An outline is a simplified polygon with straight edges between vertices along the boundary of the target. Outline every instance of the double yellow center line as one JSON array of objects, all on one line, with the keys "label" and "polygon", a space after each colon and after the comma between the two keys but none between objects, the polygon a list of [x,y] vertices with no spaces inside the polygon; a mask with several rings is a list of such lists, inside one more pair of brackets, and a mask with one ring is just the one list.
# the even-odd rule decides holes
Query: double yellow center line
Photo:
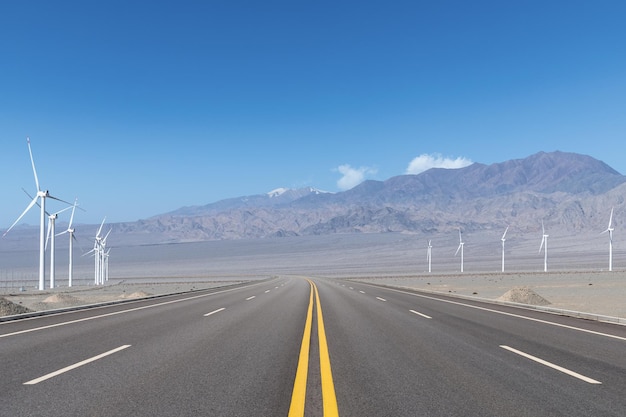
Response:
[{"label": "double yellow center line", "polygon": [[315,295],[319,346],[321,383],[322,387],[323,413],[323,417],[338,417],[338,411],[327,343],[319,294],[316,286],[311,280],[307,280],[311,286],[310,298],[305,325],[303,338],[301,346],[289,413],[287,417],[303,417],[305,409],[306,389],[309,364],[309,356],[312,322],[314,294]]}]

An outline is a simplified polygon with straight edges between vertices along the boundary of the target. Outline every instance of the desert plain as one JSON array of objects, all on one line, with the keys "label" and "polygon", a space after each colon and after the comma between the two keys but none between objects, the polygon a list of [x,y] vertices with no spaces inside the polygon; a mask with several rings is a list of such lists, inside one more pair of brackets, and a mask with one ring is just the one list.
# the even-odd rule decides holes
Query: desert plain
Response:
[{"label": "desert plain", "polygon": [[[68,288],[67,249],[61,248],[56,255],[55,289],[49,289],[49,271],[46,271],[46,290],[37,290],[38,268],[38,250],[28,249],[0,250],[0,295],[6,305],[24,307],[32,311],[51,310],[81,305],[130,300],[142,297],[189,291],[287,275],[309,276],[331,279],[356,280],[385,285],[502,302],[512,302],[559,311],[588,313],[599,318],[626,318],[626,255],[616,244],[613,257],[613,271],[607,271],[608,260],[603,239],[598,238],[592,251],[578,239],[563,237],[550,240],[549,269],[544,271],[544,253],[537,253],[538,243],[531,238],[511,239],[505,251],[505,272],[502,272],[502,256],[501,243],[495,233],[467,234],[464,250],[464,273],[460,272],[460,255],[456,254],[458,235],[433,240],[431,273],[426,262],[427,237],[400,233],[384,233],[289,237],[247,240],[219,241],[125,246],[121,243],[113,246],[110,257],[109,280],[102,286],[93,285],[94,268],[93,257],[75,255],[74,284]],[[16,310],[7,309],[1,315],[16,314]]]}]

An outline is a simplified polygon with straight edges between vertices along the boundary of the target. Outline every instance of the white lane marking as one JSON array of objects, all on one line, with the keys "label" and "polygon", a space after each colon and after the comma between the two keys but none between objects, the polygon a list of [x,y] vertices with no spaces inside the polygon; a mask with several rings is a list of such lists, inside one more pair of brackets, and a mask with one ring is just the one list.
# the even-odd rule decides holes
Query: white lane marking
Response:
[{"label": "white lane marking", "polygon": [[[11,336],[43,330],[86,321],[113,316],[126,313],[172,304],[186,301],[234,291],[249,288],[249,287],[238,287],[214,292],[207,294],[196,295],[191,297],[173,300],[160,303],[123,310],[74,320],[28,329],[0,335],[0,339]],[[12,322],[2,322],[1,324],[7,324]],[[251,284],[250,287],[260,284]],[[54,315],[42,316],[43,317],[49,317]]]},{"label": "white lane marking", "polygon": [[132,345],[124,345],[117,348],[93,357],[69,366],[48,374],[24,383],[23,385],[34,385],[46,380],[67,372],[94,361],[98,360],[115,353],[125,349]]},{"label": "white lane marking", "polygon": [[529,317],[517,314],[500,311],[484,307],[476,306],[450,300],[445,300],[440,298],[423,295],[395,289],[373,286],[379,289],[384,289],[409,295],[446,303],[457,305],[489,312],[527,320],[577,331],[611,338],[626,341],[626,337],[619,336],[576,327],[568,325],[552,322],[545,320]]},{"label": "white lane marking", "polygon": [[266,290],[265,293],[268,293],[272,290]]},{"label": "white lane marking", "polygon": [[432,317],[422,313],[418,312],[414,310],[408,310],[411,312],[415,314],[428,319],[432,319]]},{"label": "white lane marking", "polygon": [[551,368],[557,370],[566,374],[584,381],[591,384],[602,384],[601,382],[585,376],[575,372],[539,358],[523,352],[505,345],[500,345],[500,347],[504,349],[524,357]]},{"label": "white lane marking", "polygon": [[354,288],[353,287],[349,287],[350,290],[354,290]]},{"label": "white lane marking", "polygon": [[379,297],[377,297],[375,298],[381,301],[385,301],[386,303],[387,300],[383,298]]},{"label": "white lane marking", "polygon": [[361,294],[365,294],[365,292],[361,290],[359,291]]},{"label": "white lane marking", "polygon": [[216,310],[215,310],[211,312],[207,313],[202,316],[207,317],[214,314],[222,311],[226,309],[225,308],[221,308]]},{"label": "white lane marking", "polygon": [[252,299],[256,298],[256,296],[252,296],[247,298],[246,297],[246,301],[252,300]]}]

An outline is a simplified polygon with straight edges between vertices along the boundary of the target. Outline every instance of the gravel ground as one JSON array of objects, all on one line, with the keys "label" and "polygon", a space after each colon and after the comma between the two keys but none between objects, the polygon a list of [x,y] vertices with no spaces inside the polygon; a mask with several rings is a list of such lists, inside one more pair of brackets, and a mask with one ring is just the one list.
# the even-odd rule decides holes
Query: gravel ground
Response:
[{"label": "gravel ground", "polygon": [[111,257],[111,280],[103,287],[93,286],[93,259],[77,256],[74,272],[76,286],[68,289],[66,271],[62,261],[68,253],[58,252],[57,284],[66,287],[42,291],[36,290],[38,252],[34,250],[22,251],[0,251],[0,315],[7,314],[5,306],[20,306],[35,310],[44,310],[119,300],[135,297],[185,291],[269,278],[273,276],[304,275],[334,279],[356,279],[383,284],[495,300],[502,297],[531,304],[545,304],[551,308],[584,312],[626,319],[626,251],[616,246],[613,272],[603,271],[607,263],[605,239],[592,251],[585,250],[586,241],[556,236],[551,242],[550,272],[543,272],[544,258],[537,252],[539,243],[536,239],[523,240],[519,237],[508,242],[507,273],[493,272],[501,269],[500,236],[488,234],[482,237],[468,233],[465,257],[465,273],[459,273],[459,258],[454,256],[458,243],[458,234],[450,234],[449,242],[436,240],[437,246],[433,251],[433,274],[427,273],[426,254],[427,236],[388,233],[384,234],[354,234],[232,241],[198,242],[173,244],[115,247]]},{"label": "gravel ground", "polygon": [[[595,272],[508,273],[456,274],[440,275],[358,278],[360,281],[446,293],[495,300],[519,302],[532,305],[543,305],[556,309],[576,311],[614,317],[626,318],[626,274],[622,272]],[[527,289],[527,297],[516,298]],[[516,292],[508,293],[515,288]],[[540,299],[547,301],[545,304]]]},{"label": "gravel ground", "polygon": [[244,281],[229,280],[225,281],[172,282],[160,283],[156,282],[146,283],[137,282],[133,283],[119,282],[110,282],[103,286],[83,286],[41,291],[33,290],[3,295],[0,300],[5,300],[0,303],[0,316],[5,316],[27,312],[52,310],[80,306],[136,299],[158,295],[178,293],[237,284]]},{"label": "gravel ground", "polygon": [[[510,301],[532,305],[542,305],[555,309],[576,311],[614,317],[626,318],[626,273],[594,272],[552,272],[550,273],[494,273],[394,276],[354,277],[355,280],[404,288],[409,288],[493,300]],[[26,308],[32,311],[41,311],[106,302],[119,301],[172,293],[177,293],[230,285],[251,280],[248,276],[246,279],[210,280],[154,282],[142,281],[131,282],[113,281],[104,286],[85,286],[42,291],[33,290],[3,295],[5,302],[0,304],[0,315],[18,314]]]}]

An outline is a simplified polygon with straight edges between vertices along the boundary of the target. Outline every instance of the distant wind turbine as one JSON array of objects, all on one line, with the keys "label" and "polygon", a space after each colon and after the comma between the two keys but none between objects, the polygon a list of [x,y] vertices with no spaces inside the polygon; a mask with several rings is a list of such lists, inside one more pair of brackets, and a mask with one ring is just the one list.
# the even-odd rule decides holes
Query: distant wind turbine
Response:
[{"label": "distant wind turbine", "polygon": [[35,166],[30,143],[30,140],[27,136],[27,143],[37,191],[36,195],[31,202],[17,219],[7,230],[4,234],[5,236],[37,202],[38,197],[40,200],[40,249],[39,272],[39,283],[38,290],[45,290],[45,239],[46,235],[45,230],[45,217],[46,213],[45,208],[45,198],[51,198],[68,204],[71,204],[50,195],[48,191],[42,191],[40,187]]},{"label": "distant wind turbine", "polygon": [[48,242],[50,240],[50,275],[49,280],[51,289],[55,288],[55,224],[58,214],[71,208],[70,206],[66,208],[52,214],[48,214],[48,232],[46,238],[45,248],[47,248]]},{"label": "distant wind turbine", "polygon": [[428,242],[427,256],[428,268],[428,272],[431,273],[432,252],[432,250],[431,239]]},{"label": "distant wind turbine", "polygon": [[549,236],[546,232],[543,220],[542,221],[542,239],[539,251],[540,254],[543,247],[544,251],[544,272],[547,272],[548,264],[547,262],[548,258],[548,236]]},{"label": "distant wind turbine", "polygon": [[64,231],[60,232],[57,236],[67,233],[69,234],[69,255],[68,278],[68,287],[72,287],[73,283],[73,243],[76,238],[74,235],[75,229],[72,227],[75,210],[77,206],[77,200],[76,198],[73,206],[70,220],[68,224],[68,228]]},{"label": "distant wind turbine", "polygon": [[464,253],[463,249],[464,247],[464,243],[462,240],[462,233],[460,227],[459,229],[459,240],[460,242],[456,252],[455,253],[455,257],[460,251],[461,257],[461,261],[460,272],[464,272]]},{"label": "distant wind turbine", "polygon": [[612,223],[614,208],[611,209],[611,210],[609,222],[607,229],[603,232],[601,233],[607,233],[608,231],[609,237],[609,271],[612,271],[613,267],[613,243],[612,245],[613,237],[613,233],[614,229],[612,225]]},{"label": "distant wind turbine", "polygon": [[505,246],[506,234],[508,230],[509,226],[507,226],[501,239],[502,243],[502,272],[506,271],[505,270]]}]

